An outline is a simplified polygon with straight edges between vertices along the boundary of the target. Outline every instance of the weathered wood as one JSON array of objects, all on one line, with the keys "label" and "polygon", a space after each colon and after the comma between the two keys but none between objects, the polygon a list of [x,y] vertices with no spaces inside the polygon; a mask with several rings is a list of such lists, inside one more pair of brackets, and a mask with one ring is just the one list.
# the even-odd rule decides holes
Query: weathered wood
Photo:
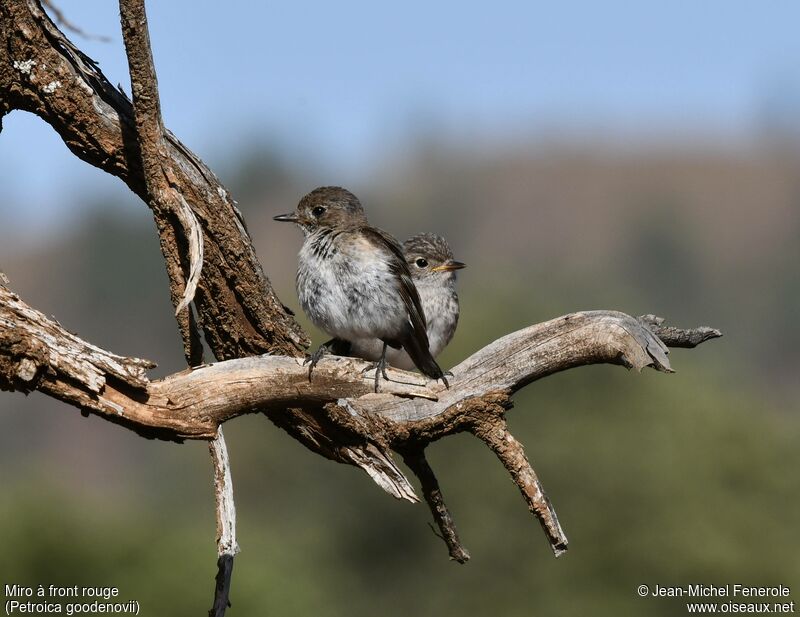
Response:
[{"label": "weathered wood", "polygon": [[223,617],[230,603],[229,599],[234,556],[240,551],[236,537],[236,513],[229,457],[222,427],[220,425],[216,437],[208,444],[214,471],[214,484],[216,508],[218,557],[217,562],[218,571],[215,580],[215,589],[213,606],[209,613],[210,617]]},{"label": "weathered wood", "polygon": [[156,365],[147,360],[117,356],[84,341],[38,311],[30,307],[4,286],[0,284],[0,388],[29,392],[48,384],[62,394],[59,398],[80,406],[102,394],[109,379],[126,384],[131,392],[145,392],[150,383],[146,372]]},{"label": "weathered wood", "polygon": [[[147,186],[142,163],[159,166],[162,180],[152,192],[176,190],[190,205],[203,230],[205,253],[195,301],[205,338],[220,359],[271,352],[301,356],[308,344],[308,338],[276,296],[260,265],[239,213],[229,193],[208,167],[167,130],[153,158],[143,159],[131,101],[107,80],[95,62],[76,48],[52,22],[36,0],[21,0],[0,3],[0,112],[17,109],[32,112],[54,127],[69,149],[81,159],[123,180],[153,211],[172,282],[184,279],[182,272],[189,272],[188,247],[181,233],[183,225],[160,208]],[[182,284],[176,297],[184,296]]]},{"label": "weathered wood", "polygon": [[470,558],[469,553],[461,542],[452,516],[445,502],[444,497],[435,474],[430,466],[425,455],[424,446],[412,446],[401,451],[404,461],[419,479],[425,500],[429,507],[441,534],[442,539],[446,544],[451,559],[462,564],[466,563]]},{"label": "weathered wood", "polygon": [[[96,65],[60,32],[35,0],[0,3],[0,117],[12,110],[29,110],[49,122],[76,156],[122,179],[153,210],[188,362],[199,363],[201,346],[188,302],[193,299],[205,338],[219,362],[150,382],[146,376],[149,361],[112,355],[81,340],[26,305],[0,283],[0,388],[42,392],[152,438],[216,440],[215,465],[225,460],[221,423],[242,414],[260,411],[317,454],[361,467],[388,493],[415,502],[415,491],[391,457],[391,448],[403,453],[421,452],[425,445],[447,435],[468,430],[483,440],[501,460],[533,512],[539,519],[556,555],[566,549],[566,538],[520,443],[508,432],[504,418],[514,392],[535,380],[580,365],[606,363],[671,372],[667,346],[692,347],[721,334],[712,328],[678,329],[651,315],[637,319],[615,311],[591,311],[571,314],[509,334],[478,351],[453,369],[450,389],[411,373],[391,369],[380,393],[372,393],[372,380],[362,374],[365,362],[328,356],[317,366],[311,383],[300,358],[309,340],[275,294],[260,265],[242,219],[229,193],[203,163],[164,128],[142,0],[121,0],[121,16],[135,104],[108,82]],[[422,457],[411,457],[410,462],[422,479],[423,490],[440,525],[455,533],[432,471]],[[225,579],[230,573],[235,537],[221,534],[220,585],[219,614],[224,613]],[[447,541],[452,554],[460,555],[457,535]]]},{"label": "weathered wood", "polygon": [[389,420],[408,425],[408,430],[419,431],[419,438],[438,438],[443,427],[438,423],[427,424],[423,421],[441,416],[460,402],[471,397],[477,398],[493,391],[514,392],[535,380],[577,366],[600,363],[618,364],[639,370],[648,366],[663,372],[672,372],[665,344],[637,319],[618,311],[585,311],[564,316],[511,333],[489,344],[451,369],[450,389],[439,388],[437,401],[420,400],[400,401],[393,397],[379,394],[369,397],[363,397],[353,404],[353,412],[379,415]]},{"label": "weathered wood", "polygon": [[[223,361],[176,373],[160,380],[148,381],[145,371],[155,365],[146,360],[116,356],[83,341],[25,303],[10,291],[0,286],[0,353],[4,354],[6,385],[19,389],[50,388],[54,396],[98,414],[108,416],[136,428],[163,430],[165,436],[180,439],[212,439],[222,423],[242,414],[300,406],[319,410],[333,402],[351,417],[363,420],[366,428],[347,427],[357,433],[377,429],[391,444],[426,443],[466,428],[464,403],[500,392],[511,393],[534,380],[571,367],[605,362],[641,369],[648,366],[664,371],[670,371],[664,344],[636,319],[619,312],[593,311],[572,314],[514,332],[477,351],[454,368],[449,389],[418,374],[389,368],[389,379],[381,382],[381,393],[373,393],[371,376],[362,371],[370,364],[358,359],[327,356],[320,361],[310,382],[303,359],[268,355]],[[59,396],[58,384],[70,382],[70,390]],[[20,374],[33,376],[18,384]],[[82,392],[81,397],[70,394],[76,388]]]},{"label": "weathered wood", "polygon": [[[130,75],[136,133],[135,138],[150,204],[157,224],[170,281],[171,297],[184,346],[184,355],[190,367],[203,363],[203,347],[196,321],[189,305],[194,299],[202,272],[204,253],[204,236],[197,217],[163,162],[168,159],[167,140],[161,110],[157,79],[151,48],[144,0],[120,0],[120,19]],[[209,447],[214,469],[217,530],[218,573],[216,577],[214,602],[210,613],[211,617],[224,617],[228,606],[234,558],[239,549],[236,538],[236,516],[229,456],[223,430],[220,426]],[[188,272],[184,274],[182,260],[188,258]],[[181,241],[189,248],[182,250]]]},{"label": "weathered wood", "polygon": [[668,347],[683,348],[693,348],[702,343],[708,340],[722,336],[721,332],[717,329],[709,327],[701,327],[690,329],[683,329],[670,326],[664,326],[664,319],[655,315],[649,314],[638,317],[638,320],[665,343]]},{"label": "weathered wood", "polygon": [[556,557],[562,556],[567,550],[568,540],[562,529],[555,511],[537,475],[531,465],[520,442],[513,437],[507,428],[502,407],[495,407],[496,413],[488,416],[488,421],[474,424],[473,431],[495,454],[504,466],[519,490],[529,509],[538,519]]},{"label": "weathered wood", "polygon": [[[401,452],[423,482],[423,491],[453,556],[462,563],[466,558],[432,472],[419,453],[429,442],[466,430],[481,438],[501,460],[544,529],[556,556],[566,550],[567,540],[541,484],[521,447],[505,426],[504,412],[511,407],[511,393],[536,379],[577,366],[608,362],[639,370],[648,366],[671,373],[665,344],[639,320],[615,311],[591,311],[572,314],[516,331],[484,347],[455,367],[449,389],[420,375],[390,368],[380,394],[372,392],[372,378],[362,370],[370,365],[358,359],[327,356],[318,364],[311,381],[302,359],[269,355],[229,360],[176,373],[160,380],[148,381],[143,370],[153,365],[144,360],[117,357],[80,340],[0,286],[0,385],[6,389],[39,390],[146,435],[172,439],[215,439],[222,423],[243,414],[259,411],[289,414],[288,408],[304,408],[307,439],[328,457],[362,467],[383,489],[396,497],[417,502],[413,488],[389,455],[389,447]],[[681,343],[691,332],[673,328],[664,331]]]},{"label": "weathered wood", "polygon": [[223,434],[222,427],[219,427],[216,437],[208,444],[213,464],[215,492],[220,505],[217,509],[217,528],[218,544],[220,548],[220,555],[234,555],[240,551],[236,538],[236,520],[229,457]]}]

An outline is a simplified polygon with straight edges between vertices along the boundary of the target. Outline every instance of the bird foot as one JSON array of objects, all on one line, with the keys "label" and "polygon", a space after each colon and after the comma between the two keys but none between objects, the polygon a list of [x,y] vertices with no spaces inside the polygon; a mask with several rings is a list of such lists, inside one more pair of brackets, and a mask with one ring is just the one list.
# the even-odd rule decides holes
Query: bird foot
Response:
[{"label": "bird foot", "polygon": [[369,364],[369,365],[360,371],[362,375],[374,370],[375,371],[374,384],[374,392],[377,393],[379,384],[379,376],[381,376],[387,381],[391,381],[388,376],[386,370],[386,362],[384,358],[383,360]]},{"label": "bird foot", "polygon": [[311,382],[313,370],[325,354],[329,352],[327,345],[323,343],[316,351],[309,355],[307,355],[303,363],[303,365],[309,364],[308,376],[309,382]]},{"label": "bird foot", "polygon": [[377,362],[373,362],[369,364],[365,367],[365,368],[360,371],[360,374],[365,374],[378,368],[378,364]]},{"label": "bird foot", "polygon": [[379,378],[379,374],[383,376],[384,380],[389,381],[389,378],[386,372],[386,365],[385,354],[378,363],[375,374],[374,390],[376,394],[378,392]]}]

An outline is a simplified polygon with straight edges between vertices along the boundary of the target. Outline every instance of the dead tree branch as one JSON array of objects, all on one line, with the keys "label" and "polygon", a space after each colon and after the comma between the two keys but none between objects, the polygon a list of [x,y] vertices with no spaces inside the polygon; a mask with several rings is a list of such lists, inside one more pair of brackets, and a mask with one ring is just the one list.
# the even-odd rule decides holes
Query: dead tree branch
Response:
[{"label": "dead tree branch", "polygon": [[[162,241],[161,245],[171,283],[171,296],[184,345],[184,353],[190,368],[203,362],[203,349],[200,335],[190,305],[194,298],[202,272],[204,251],[203,233],[195,213],[183,195],[168,168],[162,162],[167,159],[167,140],[161,110],[157,79],[151,48],[144,0],[120,0],[120,20],[130,73],[137,146],[146,188]],[[223,617],[228,607],[234,556],[238,551],[232,478],[228,453],[223,431],[220,426],[209,447],[214,467],[215,500],[217,511],[217,572],[213,607],[210,612],[211,617]],[[179,261],[188,255],[188,275],[182,272],[186,266]],[[188,244],[188,250],[181,249],[181,242]]]},{"label": "dead tree branch", "polygon": [[214,469],[214,480],[217,522],[217,544],[218,550],[217,571],[213,606],[209,613],[210,617],[223,616],[230,605],[229,599],[234,558],[239,551],[239,547],[236,538],[236,514],[229,457],[222,427],[220,425],[215,438],[208,444]]},{"label": "dead tree branch", "polygon": [[670,347],[681,348],[693,348],[706,341],[721,336],[720,330],[709,327],[702,327],[686,330],[669,326],[664,326],[664,318],[649,314],[638,317],[639,321],[643,323],[663,341]]},{"label": "dead tree branch", "polygon": [[[363,467],[384,490],[397,497],[416,501],[412,487],[391,460],[390,449],[401,452],[423,482],[423,490],[453,556],[460,555],[458,539],[434,477],[417,450],[447,435],[465,431],[475,434],[498,456],[542,525],[556,555],[565,551],[567,542],[552,505],[518,441],[509,433],[503,415],[512,405],[511,394],[528,383],[554,373],[579,366],[600,363],[618,364],[639,370],[646,367],[671,373],[665,342],[683,341],[705,330],[664,329],[664,342],[640,321],[617,311],[590,311],[572,314],[516,331],[489,344],[453,368],[450,389],[412,373],[391,369],[382,393],[372,393],[372,379],[361,373],[368,363],[354,359],[326,356],[316,368],[313,381],[308,381],[307,370],[299,358],[269,355],[231,360],[186,371],[150,383],[137,372],[131,377],[117,369],[102,387],[96,378],[76,394],[76,372],[69,373],[70,388],[62,389],[66,380],[59,372],[63,357],[80,357],[103,376],[108,354],[70,335],[58,336],[59,327],[0,287],[0,323],[13,325],[12,331],[25,332],[24,345],[15,339],[0,339],[2,386],[15,389],[20,373],[40,376],[38,381],[27,380],[26,390],[37,388],[65,401],[144,434],[170,439],[213,439],[222,423],[244,413],[302,407],[315,419],[316,435],[329,434],[333,426],[339,433],[331,458]],[[116,365],[148,366],[146,361],[122,358]],[[369,452],[369,459],[346,456],[343,452]],[[28,353],[28,349],[50,349],[50,356]]]},{"label": "dead tree branch", "polygon": [[[159,160],[144,164],[132,102],[108,81],[96,65],[58,30],[36,0],[0,4],[0,117],[12,109],[32,112],[51,125],[77,157],[123,180],[153,211],[170,280],[170,294],[176,308],[184,295],[189,239],[183,236],[185,227],[154,200],[150,191],[168,196],[173,188],[189,204],[203,231],[203,265],[194,299],[198,324],[217,360],[269,353],[302,357],[309,339],[275,294],[258,261],[245,225],[227,190],[201,160],[164,128],[165,147],[149,154]],[[297,408],[266,413],[271,420],[311,450],[330,459],[357,465],[383,479],[396,475],[385,454],[374,447],[346,441],[334,423],[322,422],[306,409]],[[198,363],[196,342],[187,338],[194,330],[181,324],[185,352],[192,365]],[[153,169],[159,187],[148,190],[144,170],[145,165]]]},{"label": "dead tree branch", "polygon": [[468,552],[461,542],[452,517],[446,504],[437,479],[425,456],[424,447],[411,447],[401,451],[404,461],[419,479],[424,497],[438,526],[443,540],[448,548],[450,558],[462,564],[467,562],[471,558]]},{"label": "dead tree branch", "polygon": [[[307,369],[300,358],[270,355],[235,359],[189,369],[151,382],[144,373],[155,365],[146,360],[116,356],[83,341],[28,305],[6,288],[0,286],[0,351],[5,359],[2,374],[5,388],[28,392],[37,389],[91,413],[163,439],[213,439],[222,423],[243,414],[297,406],[312,409],[320,422],[323,417],[357,435],[369,433],[380,442],[399,447],[409,443],[425,444],[458,431],[476,432],[471,425],[482,424],[474,402],[493,403],[505,408],[512,393],[533,381],[562,370],[597,363],[617,364],[640,370],[647,367],[671,373],[665,344],[636,318],[614,311],[590,311],[571,314],[511,333],[482,348],[453,368],[449,389],[418,374],[391,368],[379,394],[373,392],[371,376],[360,373],[369,364],[359,359],[327,356],[319,363],[310,382]],[[351,420],[338,419],[337,413],[345,413]],[[683,334],[693,330],[671,329]]]},{"label": "dead tree branch", "polygon": [[[106,79],[95,62],[74,46],[52,22],[36,0],[0,3],[0,109],[29,111],[40,117],[55,129],[72,152],[81,159],[121,179],[153,210],[161,237],[162,251],[175,252],[174,263],[181,263],[184,246],[161,232],[162,227],[180,227],[164,220],[158,204],[153,202],[146,183],[132,102]],[[279,301],[264,274],[238,212],[227,190],[201,160],[166,129],[164,143],[153,156],[158,160],[146,163],[161,168],[159,187],[153,191],[167,193],[173,186],[191,206],[202,228],[204,239],[204,264],[195,299],[200,323],[209,345],[220,359],[270,352],[301,356],[308,344],[307,338],[289,312]],[[173,287],[183,281],[183,274],[175,275],[169,270]],[[182,284],[177,296],[182,297]]]},{"label": "dead tree branch", "polygon": [[52,13],[57,23],[61,25],[64,29],[68,30],[86,39],[93,39],[105,42],[110,42],[111,38],[107,36],[91,34],[86,32],[81,28],[67,19],[63,12],[55,3],[50,0],[42,0],[42,5],[48,9]]},{"label": "dead tree branch", "polygon": [[[148,361],[112,355],[77,338],[0,286],[0,388],[29,392],[35,389],[151,438],[212,440],[219,511],[229,510],[219,522],[220,558],[236,551],[232,501],[226,499],[227,453],[220,428],[223,422],[246,413],[261,412],[317,454],[363,468],[375,482],[395,497],[417,501],[414,489],[393,460],[391,450],[401,453],[422,482],[422,489],[454,560],[467,559],[435,477],[423,455],[425,446],[447,435],[467,431],[477,436],[497,455],[518,487],[530,510],[537,516],[556,556],[566,550],[567,541],[553,508],[520,443],[509,433],[505,420],[514,392],[537,379],[585,364],[606,363],[671,372],[667,347],[692,347],[721,333],[710,328],[682,329],[663,326],[663,320],[649,315],[638,319],[612,310],[575,313],[514,332],[487,345],[452,369],[451,389],[407,372],[392,370],[380,393],[372,393],[372,380],[362,375],[363,361],[327,356],[316,369],[311,383],[300,358],[309,340],[275,294],[260,265],[242,219],[229,193],[203,163],[163,126],[143,0],[120,0],[122,28],[130,68],[133,102],[107,81],[94,62],[79,50],[54,25],[37,0],[0,3],[0,117],[13,110],[31,111],[51,125],[77,157],[123,180],[153,211],[170,280],[170,290],[190,367],[201,363],[200,327],[218,363],[193,368],[157,381],[147,379]],[[220,575],[213,614],[225,613],[231,560],[218,562]]]},{"label": "dead tree branch", "polygon": [[[184,344],[184,350],[189,366],[202,364],[202,345],[188,305],[193,298],[202,269],[203,237],[196,217],[175,183],[170,181],[171,175],[163,163],[167,158],[167,141],[161,111],[157,80],[150,43],[144,0],[121,0],[120,5],[121,24],[130,73],[135,127],[135,154],[139,157],[149,204],[153,210],[162,240],[161,244],[171,283],[172,299]],[[190,261],[188,268],[191,274],[186,278],[180,258],[188,253]],[[179,243],[184,240],[188,242],[188,252]]]}]

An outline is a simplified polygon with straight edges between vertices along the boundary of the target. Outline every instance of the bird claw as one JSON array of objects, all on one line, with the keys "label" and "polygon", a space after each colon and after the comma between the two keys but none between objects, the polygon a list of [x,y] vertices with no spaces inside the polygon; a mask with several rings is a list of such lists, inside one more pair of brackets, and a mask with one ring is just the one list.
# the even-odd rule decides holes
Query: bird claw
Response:
[{"label": "bird claw", "polygon": [[391,381],[388,376],[386,370],[387,365],[385,357],[385,345],[384,347],[384,351],[380,360],[376,362],[371,363],[359,372],[363,375],[373,370],[375,371],[374,386],[374,392],[378,394],[379,376],[383,376],[384,380]]},{"label": "bird claw", "polygon": [[378,363],[376,362],[372,362],[367,366],[359,372],[362,374],[362,375],[366,373],[374,370],[378,368]]},{"label": "bird claw", "polygon": [[386,365],[385,354],[378,363],[375,373],[375,377],[374,390],[376,394],[378,392],[379,378],[379,374],[383,376],[384,380],[389,381],[389,378],[386,372]]},{"label": "bird claw", "polygon": [[376,362],[372,363],[359,372],[363,375],[373,370],[375,371],[374,384],[374,392],[378,394],[379,380],[379,376],[382,376],[386,381],[390,381],[386,371],[386,364],[385,360],[382,362]]},{"label": "bird claw", "polygon": [[321,345],[314,353],[306,356],[303,363],[303,366],[310,363],[308,374],[308,379],[311,383],[313,370],[321,359],[328,351],[327,345]]}]

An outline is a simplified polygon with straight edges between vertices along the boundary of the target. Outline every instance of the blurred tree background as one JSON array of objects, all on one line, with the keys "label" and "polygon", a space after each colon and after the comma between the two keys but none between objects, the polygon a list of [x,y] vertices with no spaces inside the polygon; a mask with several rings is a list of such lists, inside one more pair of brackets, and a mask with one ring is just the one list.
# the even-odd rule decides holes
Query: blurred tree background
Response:
[{"label": "blurred tree background", "polygon": [[[313,456],[259,415],[244,417],[225,425],[234,473],[242,551],[235,564],[231,615],[564,615],[677,614],[674,599],[639,599],[636,586],[698,583],[796,586],[800,581],[800,462],[799,355],[800,169],[796,108],[786,104],[788,95],[764,97],[760,128],[746,140],[714,139],[687,133],[619,140],[585,130],[479,140],[458,137],[432,119],[420,119],[405,144],[382,152],[355,176],[339,179],[331,162],[287,147],[283,138],[241,131],[220,147],[197,147],[238,199],[265,270],[284,302],[300,314],[293,284],[300,233],[272,223],[271,216],[291,209],[301,195],[320,184],[343,183],[361,197],[373,223],[402,238],[421,230],[443,233],[469,268],[458,275],[463,314],[458,332],[441,359],[449,367],[503,333],[568,312],[595,307],[661,315],[678,326],[718,326],[726,336],[692,352],[673,350],[674,375],[629,373],[618,367],[586,367],[548,378],[519,395],[509,420],[550,493],[571,544],[567,556],[554,560],[536,523],[493,455],[475,439],[463,435],[432,445],[429,454],[472,560],[465,567],[448,561],[444,544],[429,531],[427,507],[393,501],[359,471]],[[204,443],[170,444],[150,441],[38,395],[0,394],[0,539],[0,584],[112,585],[142,604],[142,615],[197,615],[210,607],[215,554],[210,460]],[[21,297],[84,338],[116,353],[154,359],[162,376],[183,367],[162,259],[149,211],[115,181],[98,172],[84,185],[63,192],[63,224],[35,227],[21,213],[30,208],[23,185],[0,193],[0,265]],[[36,123],[16,113],[7,118],[1,140]],[[65,168],[81,166],[53,136],[49,146]],[[6,190],[16,182],[11,164],[0,168]]]}]

